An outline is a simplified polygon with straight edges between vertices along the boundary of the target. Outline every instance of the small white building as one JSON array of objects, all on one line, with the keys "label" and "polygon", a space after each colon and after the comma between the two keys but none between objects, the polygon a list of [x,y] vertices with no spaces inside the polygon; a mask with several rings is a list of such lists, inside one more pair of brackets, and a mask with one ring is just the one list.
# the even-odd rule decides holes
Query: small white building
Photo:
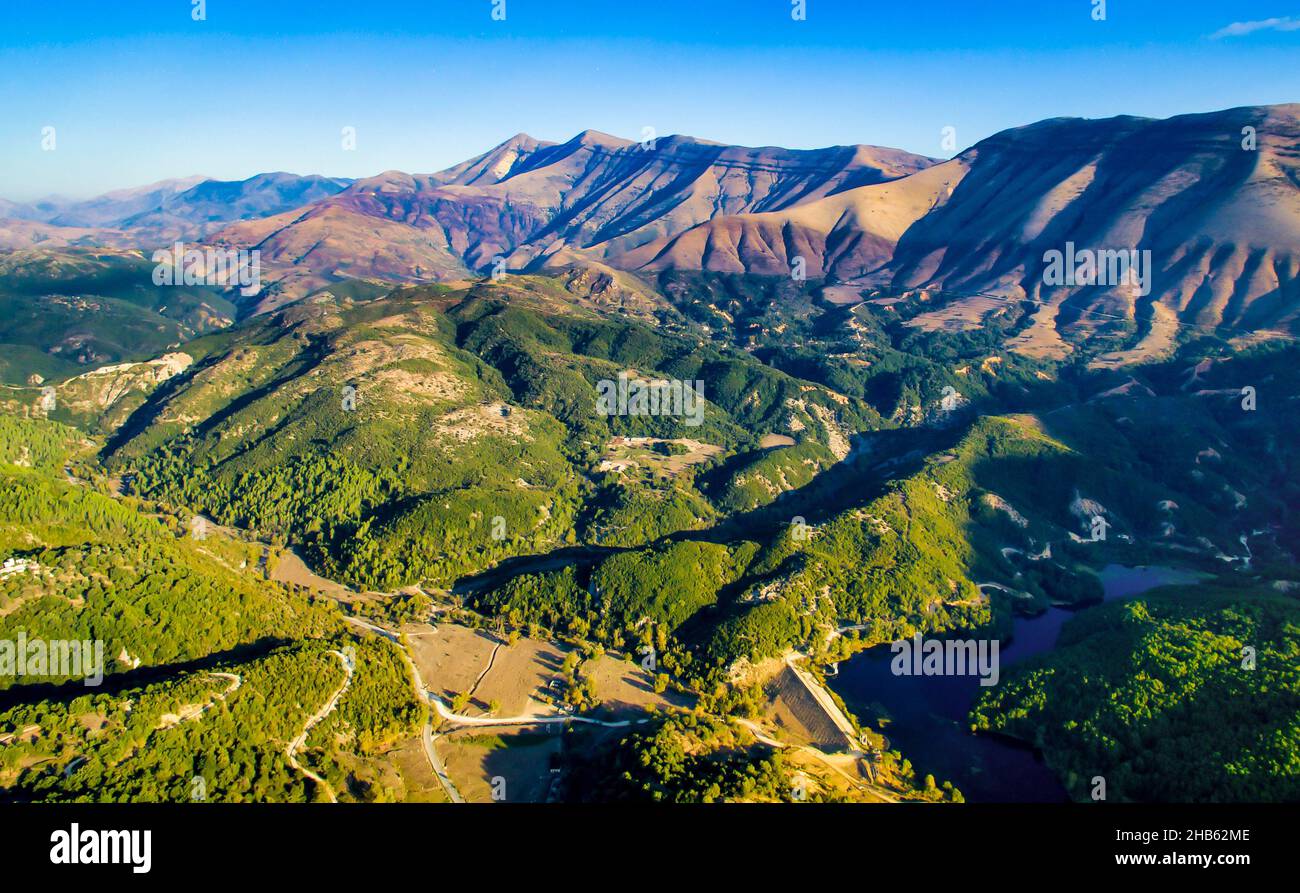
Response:
[{"label": "small white building", "polygon": [[35,572],[41,566],[36,562],[28,559],[12,558],[6,558],[0,568],[0,577],[5,577],[16,573]]}]

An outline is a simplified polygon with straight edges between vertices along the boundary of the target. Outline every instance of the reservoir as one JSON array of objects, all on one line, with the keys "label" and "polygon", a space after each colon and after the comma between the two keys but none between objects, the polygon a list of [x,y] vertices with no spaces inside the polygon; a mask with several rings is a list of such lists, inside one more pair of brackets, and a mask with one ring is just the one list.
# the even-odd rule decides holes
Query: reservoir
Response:
[{"label": "reservoir", "polygon": [[[887,644],[860,653],[839,665],[839,675],[829,680],[831,686],[863,724],[879,728],[890,740],[892,748],[911,761],[919,780],[932,773],[938,783],[951,780],[969,802],[1062,802],[1068,799],[1065,788],[1032,748],[1011,739],[971,732],[967,715],[980,692],[978,676],[895,676],[889,666],[894,655]],[[1019,661],[1054,648],[1062,626],[1075,612],[1054,607],[1035,617],[1016,617],[1011,641],[1003,642],[1000,652],[1001,678]],[[1105,600],[1123,599],[1162,585],[1193,582],[1199,575],[1164,567],[1126,567],[1110,564],[1101,573]],[[883,716],[891,720],[881,728],[874,720]]]}]

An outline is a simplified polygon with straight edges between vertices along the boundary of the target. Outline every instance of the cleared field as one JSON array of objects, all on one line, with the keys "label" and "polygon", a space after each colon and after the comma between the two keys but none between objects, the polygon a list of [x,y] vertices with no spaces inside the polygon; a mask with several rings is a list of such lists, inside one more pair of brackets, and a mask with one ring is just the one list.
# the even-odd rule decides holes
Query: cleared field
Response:
[{"label": "cleared field", "polygon": [[[458,694],[470,693],[470,702],[457,712],[467,716],[526,717],[557,716],[556,701],[562,699],[570,686],[562,665],[572,649],[564,645],[525,637],[509,645],[489,634],[454,624],[409,624],[401,629],[426,686],[450,706]],[[593,681],[602,712],[619,715],[640,714],[652,708],[688,707],[691,699],[676,693],[655,693],[653,675],[634,662],[607,654],[580,662],[580,676]],[[497,710],[489,710],[495,701]]]},{"label": "cleared field", "polygon": [[630,712],[642,712],[651,708],[689,707],[689,699],[679,694],[666,692],[661,694],[654,692],[652,675],[637,664],[608,655],[604,655],[595,661],[589,661],[583,665],[583,673],[594,680],[601,706],[618,714]]},{"label": "cleared field", "polygon": [[401,628],[407,638],[409,650],[424,683],[430,690],[448,702],[458,694],[473,689],[479,677],[487,667],[497,642],[485,633],[454,624],[439,624],[434,628],[427,624],[407,624]]},{"label": "cleared field", "polygon": [[1061,360],[1069,355],[1072,349],[1061,337],[1057,327],[1057,319],[1061,310],[1059,302],[1045,304],[1032,314],[1031,323],[1022,333],[1006,342],[1007,349],[1028,357],[1050,360]]},{"label": "cleared field", "polygon": [[442,803],[449,802],[446,794],[439,783],[430,766],[424,750],[421,735],[417,734],[403,742],[387,755],[401,776],[405,789],[404,801],[416,803]]},{"label": "cleared field", "polygon": [[1176,314],[1172,309],[1161,304],[1152,304],[1153,315],[1149,331],[1139,342],[1130,349],[1103,354],[1089,363],[1089,369],[1114,368],[1148,362],[1153,362],[1167,358],[1175,351],[1179,322]]},{"label": "cleared field", "polygon": [[[667,477],[675,477],[691,466],[706,462],[723,451],[722,447],[685,438],[671,440],[647,437],[614,437],[607,446],[599,466],[600,471],[623,471],[633,468],[644,469],[652,474]],[[665,455],[654,450],[655,444],[676,444],[686,451],[676,455]]]},{"label": "cleared field", "polygon": [[980,327],[986,318],[992,314],[1005,310],[1011,299],[999,297],[971,296],[954,301],[946,306],[919,314],[906,322],[907,326],[927,331],[964,331]]},{"label": "cleared field", "polygon": [[302,558],[290,549],[283,549],[273,561],[270,576],[275,581],[302,586],[312,591],[334,596],[345,596],[351,592],[340,583],[323,578],[311,571]]},{"label": "cleared field", "polygon": [[554,708],[538,697],[547,689],[553,679],[560,677],[565,651],[559,647],[545,641],[523,638],[514,645],[500,647],[491,663],[491,667],[474,690],[472,704],[485,711],[493,700],[500,704],[500,716],[512,716],[555,713]]},{"label": "cleared field", "polygon": [[522,729],[503,729],[498,733],[487,727],[457,731],[439,738],[436,745],[446,765],[448,774],[466,801],[471,803],[504,802],[544,802],[557,773],[551,772],[553,758],[560,753],[562,742],[559,726]]},{"label": "cleared field", "polygon": [[825,286],[822,291],[822,299],[839,306],[847,306],[861,303],[864,299],[863,295],[865,290],[859,286],[847,285],[840,286]]}]

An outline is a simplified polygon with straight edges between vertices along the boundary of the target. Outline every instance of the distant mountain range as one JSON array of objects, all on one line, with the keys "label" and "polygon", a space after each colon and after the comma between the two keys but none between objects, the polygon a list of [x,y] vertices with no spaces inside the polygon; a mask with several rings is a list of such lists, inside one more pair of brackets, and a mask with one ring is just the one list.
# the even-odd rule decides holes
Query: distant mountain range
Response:
[{"label": "distant mountain range", "polygon": [[137,188],[113,191],[85,201],[51,198],[24,204],[0,200],[0,248],[91,246],[150,248],[173,239],[197,239],[232,222],[271,215],[337,194],[348,186],[351,180],[277,172],[262,174],[240,181],[221,181],[199,176],[161,181]]},{"label": "distant mountain range", "polygon": [[435,175],[389,172],[357,181],[340,194],[302,209],[233,226],[217,234],[213,240],[240,248],[260,247],[265,267],[288,280],[281,296],[295,296],[343,275],[412,281],[458,279],[499,266],[512,271],[530,271],[619,258],[645,244],[673,236],[719,216],[785,209],[846,189],[903,177],[931,166],[933,160],[897,150],[855,146],[809,151],[731,147],[673,135],[647,146],[588,130],[563,144],[544,143],[520,134],[480,156]]},{"label": "distant mountain range", "polygon": [[[83,203],[1,204],[0,247],[128,246],[145,248],[181,237],[260,251],[268,290],[247,312],[265,311],[338,280],[455,281],[489,273],[568,271],[577,267],[649,280],[668,270],[788,276],[796,269],[825,284],[824,296],[837,304],[935,293],[936,310],[912,321],[917,326],[967,329],[1006,307],[1006,296],[1039,305],[1033,323],[1017,336],[1019,350],[1061,357],[1067,337],[1124,326],[1154,349],[1171,338],[1174,325],[1294,329],[1300,307],[1300,104],[1244,108],[1171,118],[1054,119],[996,134],[945,162],[894,149],[854,145],[807,151],[728,146],[676,135],[643,144],[588,131],[557,145],[519,134],[482,155],[436,174],[385,173],[356,181],[273,173],[234,183],[190,178],[106,195]],[[1122,281],[1051,286],[1043,275],[1045,253],[1069,245],[1092,251],[1150,251],[1149,295]]]}]

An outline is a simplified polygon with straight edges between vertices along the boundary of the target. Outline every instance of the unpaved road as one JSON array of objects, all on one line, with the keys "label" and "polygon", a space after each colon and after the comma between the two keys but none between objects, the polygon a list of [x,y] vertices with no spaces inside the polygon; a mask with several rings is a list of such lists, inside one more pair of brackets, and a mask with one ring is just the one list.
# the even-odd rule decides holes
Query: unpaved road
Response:
[{"label": "unpaved road", "polygon": [[422,732],[422,738],[427,758],[433,771],[453,803],[465,803],[463,798],[447,773],[445,765],[438,754],[434,745],[435,737],[432,732],[432,719],[430,718],[426,723]]},{"label": "unpaved road", "polygon": [[228,680],[230,684],[225,690],[217,694],[209,701],[191,712],[178,714],[164,714],[157,728],[166,728],[199,718],[217,703],[224,701],[242,686],[242,677],[234,673],[222,672],[209,672],[211,676]]},{"label": "unpaved road", "polygon": [[866,791],[888,803],[896,803],[897,799],[893,795],[876,785],[861,780],[850,775],[839,766],[835,764],[829,755],[816,748],[809,746],[782,742],[768,735],[755,723],[749,720],[737,718],[736,722],[751,731],[760,742],[779,750],[796,750],[813,756],[858,789]]},{"label": "unpaved road", "polygon": [[460,725],[473,726],[494,726],[566,723],[582,723],[611,728],[622,728],[651,721],[647,719],[637,720],[605,721],[563,714],[528,714],[511,717],[469,716],[452,713],[437,696],[426,690],[425,696],[435,708],[440,718]]},{"label": "unpaved road", "polygon": [[334,710],[338,702],[351,685],[354,669],[352,661],[342,652],[332,651],[330,653],[338,658],[345,670],[345,679],[340,687],[320,710],[308,719],[301,732],[287,747],[286,756],[294,768],[321,786],[331,803],[336,803],[337,799],[333,790],[326,780],[313,771],[298,763],[295,754],[304,744],[311,729]]},{"label": "unpaved road", "polygon": [[[431,768],[452,803],[465,803],[464,799],[447,773],[445,765],[436,751],[432,717],[429,717],[422,731],[422,741],[427,759]],[[394,632],[354,617],[345,617],[346,621],[390,640],[397,644],[410,672],[417,695],[428,701],[429,696],[417,666],[407,650],[402,644],[400,635]]]}]

